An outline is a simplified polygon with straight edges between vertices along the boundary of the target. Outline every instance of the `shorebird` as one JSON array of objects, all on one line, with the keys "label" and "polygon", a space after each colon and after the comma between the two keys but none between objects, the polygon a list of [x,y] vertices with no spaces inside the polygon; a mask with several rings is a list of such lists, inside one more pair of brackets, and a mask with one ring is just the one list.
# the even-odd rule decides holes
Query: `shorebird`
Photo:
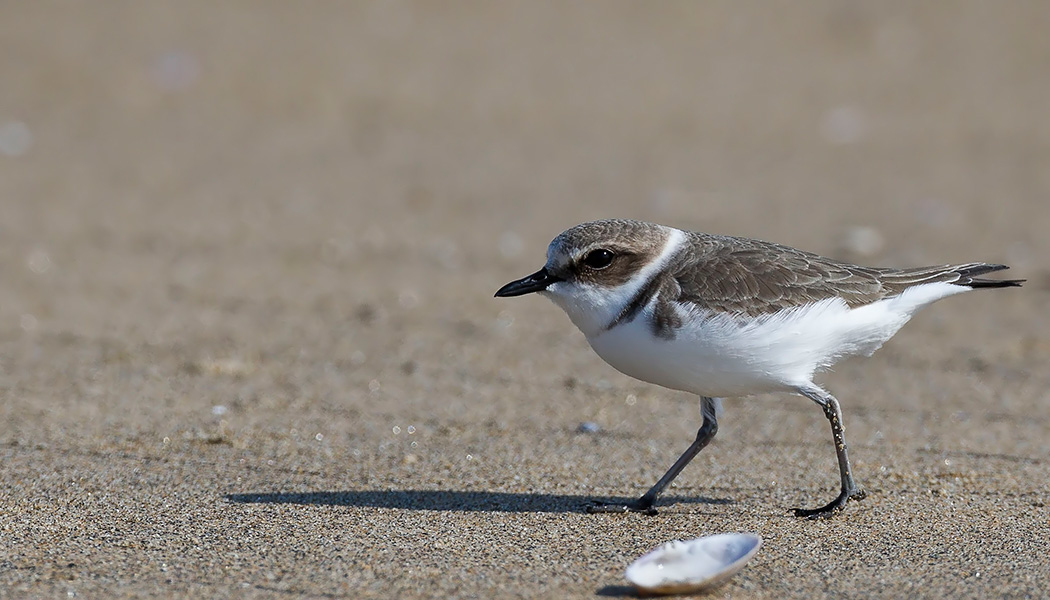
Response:
[{"label": "shorebird", "polygon": [[601,358],[623,373],[646,382],[699,395],[703,422],[694,441],[668,471],[641,497],[628,503],[592,503],[588,512],[639,512],[654,515],[657,497],[717,433],[716,411],[721,398],[785,391],[803,396],[819,404],[831,426],[842,486],[839,495],[822,508],[793,510],[798,517],[826,516],[844,508],[848,501],[864,499],[865,492],[855,484],[845,440],[841,409],[836,398],[813,381],[815,374],[852,355],[869,356],[892,337],[919,309],[939,299],[976,289],[1020,286],[1024,280],[994,280],[978,276],[1008,268],[1000,264],[972,263],[901,269],[862,267],[770,242],[694,232],[633,220],[600,220],[577,225],[558,235],[548,247],[546,265],[539,271],[499,288],[497,298],[539,292],[559,305]]}]

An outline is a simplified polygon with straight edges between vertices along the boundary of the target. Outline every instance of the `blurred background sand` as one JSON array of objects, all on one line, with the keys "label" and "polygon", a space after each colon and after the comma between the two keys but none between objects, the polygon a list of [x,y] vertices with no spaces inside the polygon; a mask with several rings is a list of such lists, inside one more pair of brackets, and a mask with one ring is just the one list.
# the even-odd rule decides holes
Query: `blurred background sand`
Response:
[{"label": "blurred background sand", "polygon": [[[630,560],[665,540],[736,530],[756,531],[767,542],[752,564],[715,597],[1040,597],[1048,588],[1050,409],[1050,258],[1050,4],[973,2],[572,2],[203,2],[5,3],[0,21],[0,346],[0,595],[7,597],[223,596],[576,598],[625,595],[622,571]],[[865,264],[904,266],[978,260],[1009,263],[1026,288],[969,294],[928,308],[871,360],[843,365],[823,380],[842,401],[856,472],[869,497],[828,522],[798,522],[786,509],[829,500],[838,482],[823,414],[801,397],[770,396],[728,401],[719,437],[680,477],[659,517],[585,515],[578,508],[590,497],[636,496],[646,489],[690,442],[700,421],[694,398],[624,378],[599,360],[560,311],[540,298],[493,300],[494,289],[541,266],[549,239],[579,221],[617,216],[772,240]]]}]

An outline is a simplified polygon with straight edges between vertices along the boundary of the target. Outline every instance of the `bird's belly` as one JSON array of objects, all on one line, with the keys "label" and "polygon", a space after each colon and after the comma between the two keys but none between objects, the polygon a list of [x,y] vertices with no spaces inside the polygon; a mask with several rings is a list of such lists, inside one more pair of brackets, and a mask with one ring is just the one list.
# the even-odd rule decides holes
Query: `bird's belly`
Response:
[{"label": "bird's belly", "polygon": [[904,324],[917,307],[907,303],[905,295],[851,310],[842,300],[835,298],[753,319],[696,310],[678,310],[684,325],[669,339],[654,335],[648,310],[634,320],[588,338],[592,347],[606,362],[627,375],[666,387],[713,397],[730,397],[777,391],[791,391],[811,381],[815,372],[851,355],[870,355]]},{"label": "bird's belly", "polygon": [[595,352],[610,365],[626,375],[651,383],[674,389],[711,397],[735,397],[767,392],[792,390],[791,381],[808,379],[813,368],[791,369],[772,365],[765,357],[755,356],[754,350],[727,335],[704,335],[701,331],[668,339],[653,335],[646,319],[640,318],[588,339]]}]

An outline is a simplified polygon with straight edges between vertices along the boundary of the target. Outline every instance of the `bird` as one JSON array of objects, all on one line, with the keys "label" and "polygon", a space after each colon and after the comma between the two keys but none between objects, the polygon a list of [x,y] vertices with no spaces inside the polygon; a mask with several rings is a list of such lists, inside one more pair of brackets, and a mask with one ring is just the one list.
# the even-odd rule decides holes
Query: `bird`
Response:
[{"label": "bird", "polygon": [[867,494],[854,480],[839,401],[814,381],[814,376],[849,356],[871,356],[921,308],[939,299],[976,289],[1018,287],[1026,280],[980,278],[985,274],[1009,268],[1004,265],[978,262],[901,269],[863,267],[779,244],[753,239],[695,232],[637,220],[607,219],[577,224],[558,235],[548,246],[546,263],[539,271],[498,288],[496,298],[538,293],[561,307],[601,359],[622,373],[645,382],[698,395],[702,421],[694,441],[647,493],[632,501],[592,502],[586,508],[589,513],[632,512],[655,515],[657,498],[717,433],[721,399],[779,392],[799,395],[817,403],[830,423],[840,477],[840,494],[821,508],[793,508],[797,517],[818,518],[833,515]]}]

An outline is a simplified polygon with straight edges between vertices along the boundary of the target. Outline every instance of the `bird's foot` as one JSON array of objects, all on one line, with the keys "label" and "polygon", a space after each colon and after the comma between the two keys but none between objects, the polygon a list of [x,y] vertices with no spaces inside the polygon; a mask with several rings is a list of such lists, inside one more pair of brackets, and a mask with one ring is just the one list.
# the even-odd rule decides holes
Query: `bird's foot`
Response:
[{"label": "bird's foot", "polygon": [[592,514],[601,513],[638,513],[653,516],[658,513],[652,502],[639,499],[628,502],[605,502],[594,500],[585,506],[585,511]]},{"label": "bird's foot", "polygon": [[810,519],[826,518],[844,509],[849,500],[863,500],[866,496],[866,492],[862,489],[858,488],[854,488],[849,490],[843,490],[840,495],[828,504],[822,507],[814,509],[810,509],[794,508],[793,512],[795,516]]}]

